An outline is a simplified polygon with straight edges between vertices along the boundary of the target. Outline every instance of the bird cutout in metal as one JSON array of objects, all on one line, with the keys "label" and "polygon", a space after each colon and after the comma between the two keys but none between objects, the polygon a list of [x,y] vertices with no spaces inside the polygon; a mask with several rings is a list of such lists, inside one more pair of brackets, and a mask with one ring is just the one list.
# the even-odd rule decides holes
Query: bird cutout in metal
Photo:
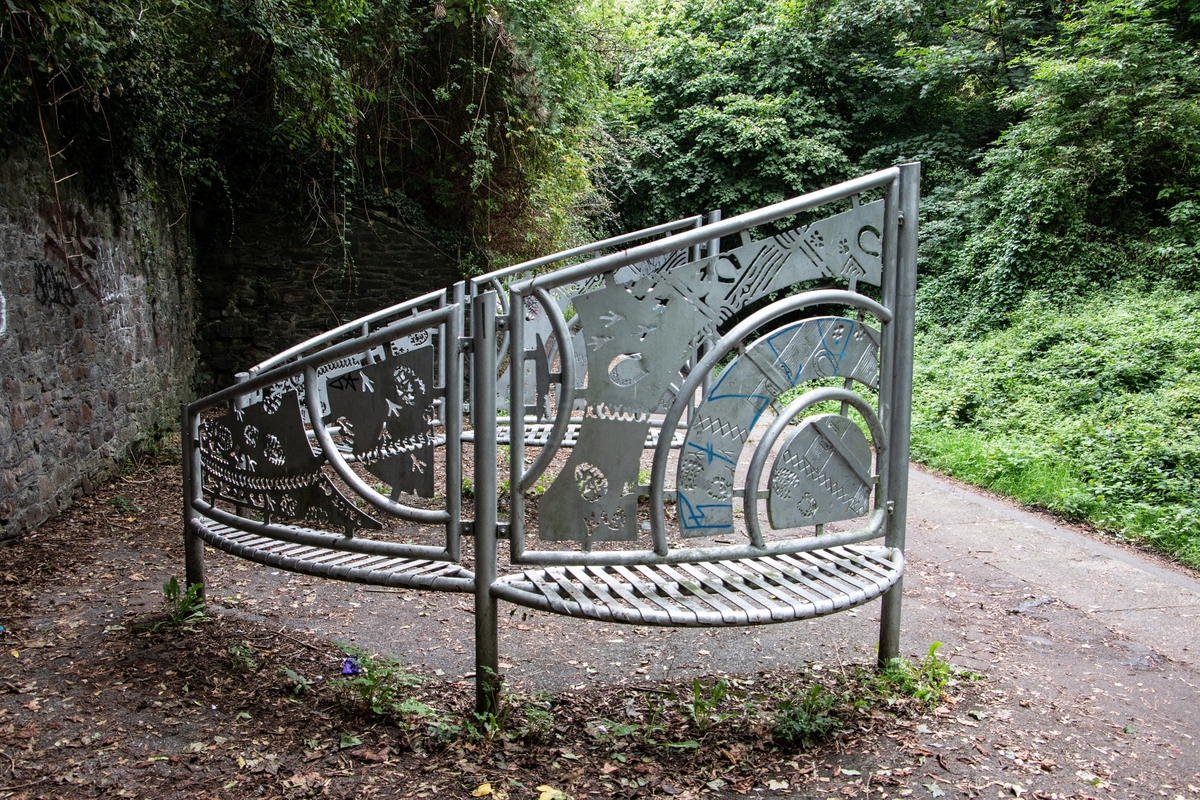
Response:
[{"label": "bird cutout in metal", "polygon": [[438,417],[434,401],[438,394],[434,386],[434,347],[427,343],[412,349],[386,347],[373,351],[370,363],[326,381],[325,390],[330,405],[326,423],[340,428],[340,437],[363,467],[389,487],[393,498],[403,492],[431,498],[435,493],[433,459],[437,439],[434,427]]},{"label": "bird cutout in metal", "polygon": [[735,470],[744,447],[761,415],[784,392],[809,380],[834,376],[852,379],[872,388],[878,388],[880,332],[862,322],[840,317],[816,317],[785,327],[757,340],[720,373],[696,411],[681,450],[677,475],[677,493],[680,530],[684,537],[706,536],[729,531],[733,525],[733,485]]},{"label": "bird cutout in metal", "polygon": [[380,529],[381,524],[355,507],[320,469],[326,461],[311,448],[302,418],[299,396],[294,390],[276,391],[278,384],[264,391],[264,400],[202,422],[200,428],[200,447],[203,487],[205,492],[221,500],[260,511],[267,522],[282,520],[303,521],[325,529],[344,529],[348,535],[355,529]]},{"label": "bird cutout in metal", "polygon": [[[695,311],[659,275],[653,274],[624,287],[616,284],[575,298],[574,305],[582,324],[588,369],[585,412],[580,426],[579,443],[561,472],[539,502],[540,536],[553,541],[578,541],[589,547],[592,541],[627,541],[637,539],[636,511],[639,461],[635,454],[641,453],[650,425],[650,418],[693,347]],[[602,493],[583,493],[574,473],[585,465],[603,476],[609,489]]]},{"label": "bird cutout in metal", "polygon": [[867,514],[874,481],[871,448],[860,427],[850,419],[836,414],[823,414],[805,420],[787,442],[775,460],[769,479],[768,516],[774,529],[796,528],[858,518]]}]

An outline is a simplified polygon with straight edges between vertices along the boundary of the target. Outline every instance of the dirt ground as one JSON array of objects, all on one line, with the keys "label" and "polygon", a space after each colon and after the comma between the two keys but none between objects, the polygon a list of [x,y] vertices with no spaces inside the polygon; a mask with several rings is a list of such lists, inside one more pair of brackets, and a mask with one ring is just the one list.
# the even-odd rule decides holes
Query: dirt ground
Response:
[{"label": "dirt ground", "polygon": [[[0,797],[287,797],[500,797],[556,800],[594,796],[873,798],[911,797],[1200,798],[1200,767],[1192,727],[1200,678],[1192,667],[1095,625],[1054,597],[1031,596],[1020,581],[957,572],[934,552],[910,557],[905,601],[914,618],[950,632],[943,655],[981,677],[959,677],[935,703],[881,702],[844,714],[840,731],[812,747],[781,744],[771,733],[778,703],[821,683],[830,691],[866,692],[876,605],[808,624],[725,631],[682,631],[606,626],[503,608],[501,650],[507,701],[497,728],[473,717],[471,598],[464,595],[433,595],[339,584],[262,568],[210,551],[208,620],[184,627],[163,624],[163,581],[183,574],[178,465],[150,459],[0,554]],[[381,718],[329,683],[343,667],[342,641],[399,658],[422,682],[404,688],[414,701],[407,716]],[[916,660],[932,640],[909,632]]]}]

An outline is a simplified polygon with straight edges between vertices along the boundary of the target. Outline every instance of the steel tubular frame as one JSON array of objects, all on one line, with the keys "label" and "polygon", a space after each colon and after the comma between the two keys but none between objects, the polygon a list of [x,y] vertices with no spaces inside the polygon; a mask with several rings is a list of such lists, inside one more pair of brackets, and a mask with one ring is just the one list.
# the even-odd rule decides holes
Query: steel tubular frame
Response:
[{"label": "steel tubular frame", "polygon": [[[736,217],[691,217],[517,265],[368,315],[301,343],[239,375],[237,384],[181,408],[186,583],[204,585],[204,543],[276,567],[345,580],[474,594],[477,708],[484,713],[499,707],[498,599],[571,616],[637,624],[720,626],[786,621],[830,613],[882,596],[879,664],[898,657],[907,495],[920,164],[905,164]],[[849,198],[851,209],[784,233],[753,240],[747,231]],[[391,524],[434,526],[445,531],[443,544],[416,544],[362,533]],[[811,279],[846,281],[849,288],[818,288],[785,297],[744,315],[747,304]],[[535,489],[540,538],[580,545],[570,549],[527,549],[526,511]],[[463,442],[471,445],[474,517],[463,518]],[[507,520],[500,515],[500,434],[508,440]],[[675,537],[708,539],[740,530],[746,541],[683,546]],[[754,432],[761,414],[792,389],[792,398],[765,429]],[[474,570],[461,568],[463,536],[472,538]],[[819,403],[841,404],[840,415],[812,416]],[[820,313],[828,307],[857,309],[857,318]],[[879,301],[857,290],[860,281],[879,286]],[[882,189],[883,199],[862,205],[861,194]],[[769,530],[758,516],[764,498],[771,512]],[[648,486],[639,459],[652,451]],[[854,519],[858,527],[825,528],[825,524]],[[737,235],[742,245],[722,251],[722,241]],[[874,401],[851,389],[856,381]]]}]

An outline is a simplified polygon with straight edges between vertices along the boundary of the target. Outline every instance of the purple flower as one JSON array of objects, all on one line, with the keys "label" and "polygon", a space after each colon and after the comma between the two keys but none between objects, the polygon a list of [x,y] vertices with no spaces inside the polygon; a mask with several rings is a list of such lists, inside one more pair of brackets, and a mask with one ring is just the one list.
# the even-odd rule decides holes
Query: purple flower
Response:
[{"label": "purple flower", "polygon": [[342,676],[349,676],[362,674],[363,670],[358,664],[355,658],[351,657],[344,657],[342,665]]}]

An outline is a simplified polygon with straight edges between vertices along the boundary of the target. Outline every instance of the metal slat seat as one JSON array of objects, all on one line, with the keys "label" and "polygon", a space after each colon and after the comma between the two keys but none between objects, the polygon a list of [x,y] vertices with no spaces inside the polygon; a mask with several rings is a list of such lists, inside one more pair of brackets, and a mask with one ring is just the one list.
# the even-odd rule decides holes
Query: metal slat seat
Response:
[{"label": "metal slat seat", "polygon": [[378,586],[448,591],[469,593],[474,591],[474,574],[457,563],[415,558],[401,558],[293,543],[239,530],[198,514],[192,520],[192,532],[211,546],[238,557],[292,572]]},{"label": "metal slat seat", "polygon": [[903,574],[903,555],[899,549],[875,545],[847,545],[788,556],[625,566],[549,567],[528,568],[499,578],[490,588],[493,596],[519,605],[568,616],[622,623],[679,627],[724,627],[793,621],[825,615],[864,604],[891,588]]}]

